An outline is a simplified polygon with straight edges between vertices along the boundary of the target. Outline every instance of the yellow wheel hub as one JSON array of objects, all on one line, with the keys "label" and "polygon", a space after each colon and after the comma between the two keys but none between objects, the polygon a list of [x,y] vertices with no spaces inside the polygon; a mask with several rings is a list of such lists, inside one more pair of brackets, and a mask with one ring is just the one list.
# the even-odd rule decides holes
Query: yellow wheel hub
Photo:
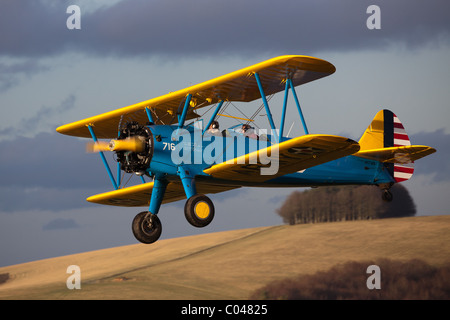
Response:
[{"label": "yellow wheel hub", "polygon": [[210,210],[209,205],[205,202],[200,202],[195,205],[195,213],[198,218],[202,219],[206,219],[210,214]]}]

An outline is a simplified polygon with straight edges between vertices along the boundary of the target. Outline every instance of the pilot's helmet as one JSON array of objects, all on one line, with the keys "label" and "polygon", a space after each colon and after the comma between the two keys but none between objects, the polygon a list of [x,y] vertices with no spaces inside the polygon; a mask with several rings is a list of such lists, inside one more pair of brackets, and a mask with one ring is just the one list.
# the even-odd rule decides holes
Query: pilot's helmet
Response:
[{"label": "pilot's helmet", "polygon": [[218,121],[213,121],[210,126],[210,129],[219,129],[219,125]]}]

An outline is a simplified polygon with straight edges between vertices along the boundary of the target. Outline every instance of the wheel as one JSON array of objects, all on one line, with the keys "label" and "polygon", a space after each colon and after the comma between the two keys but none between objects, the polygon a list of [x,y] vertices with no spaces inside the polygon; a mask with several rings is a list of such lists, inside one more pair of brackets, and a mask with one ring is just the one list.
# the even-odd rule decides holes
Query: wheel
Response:
[{"label": "wheel", "polygon": [[391,192],[388,190],[383,190],[382,197],[383,200],[387,202],[391,202],[393,200],[393,196]]},{"label": "wheel", "polygon": [[143,243],[148,244],[152,243],[158,240],[161,234],[162,230],[162,225],[158,216],[151,213],[147,211],[143,211],[136,215],[132,223],[132,229],[133,233],[137,240]]},{"label": "wheel", "polygon": [[192,225],[196,227],[204,227],[208,225],[212,221],[214,217],[214,206],[211,200],[206,196],[201,194],[197,194],[188,199],[185,204],[185,216],[188,222]]}]

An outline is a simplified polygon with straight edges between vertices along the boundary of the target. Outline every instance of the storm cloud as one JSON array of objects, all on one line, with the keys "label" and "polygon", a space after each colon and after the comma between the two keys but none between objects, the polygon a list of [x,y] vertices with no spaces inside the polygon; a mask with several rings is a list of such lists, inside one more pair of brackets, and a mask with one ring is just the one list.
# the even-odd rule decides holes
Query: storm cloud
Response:
[{"label": "storm cloud", "polygon": [[[68,51],[88,53],[95,55],[137,56],[148,55],[200,55],[279,53],[293,53],[300,52],[308,54],[323,50],[350,50],[383,48],[392,44],[403,45],[412,49],[431,43],[438,44],[449,40],[450,23],[447,15],[450,8],[450,2],[443,0],[417,1],[398,0],[394,1],[326,0],[314,1],[283,0],[279,1],[257,0],[242,1],[238,0],[220,1],[199,0],[191,1],[174,0],[166,1],[123,0],[112,6],[93,11],[84,10],[81,2],[81,30],[68,30],[65,23],[69,16],[66,12],[68,5],[77,4],[75,0],[52,3],[45,1],[19,0],[2,3],[0,26],[1,56],[38,57],[64,53]],[[365,25],[370,14],[366,13],[368,5],[377,4],[381,10],[381,30],[369,30]]]},{"label": "storm cloud", "polygon": [[24,61],[17,62],[11,63],[0,63],[0,93],[4,92],[20,83],[20,77],[23,76],[29,77],[35,74],[45,71],[49,70],[49,68],[45,66],[34,60],[28,60]]},{"label": "storm cloud", "polygon": [[58,218],[53,220],[52,220],[43,226],[43,230],[51,230],[66,229],[70,229],[79,228],[80,226],[72,219],[68,219]]},{"label": "storm cloud", "polygon": [[430,146],[436,149],[436,153],[419,160],[420,161],[415,162],[415,172],[418,174],[429,174],[433,175],[433,181],[438,182],[450,181],[450,165],[448,160],[450,156],[450,134],[446,134],[442,128],[433,132],[421,132],[411,135],[410,139],[413,144],[418,145],[425,145]]},{"label": "storm cloud", "polygon": [[93,194],[110,190],[111,186],[104,169],[97,154],[85,154],[85,141],[64,136],[56,133],[41,133],[32,138],[18,137],[11,140],[0,141],[0,161],[1,165],[0,174],[2,181],[0,185],[0,212],[14,212],[22,210],[48,210],[53,211],[84,207],[89,205],[84,199]]},{"label": "storm cloud", "polygon": [[41,106],[33,116],[27,117],[22,118],[19,124],[14,126],[10,126],[0,129],[0,138],[4,138],[21,136],[25,136],[28,134],[34,134],[40,130],[45,129],[57,127],[54,121],[54,117],[65,113],[73,108],[76,98],[72,93],[62,101],[59,105],[53,106]]}]

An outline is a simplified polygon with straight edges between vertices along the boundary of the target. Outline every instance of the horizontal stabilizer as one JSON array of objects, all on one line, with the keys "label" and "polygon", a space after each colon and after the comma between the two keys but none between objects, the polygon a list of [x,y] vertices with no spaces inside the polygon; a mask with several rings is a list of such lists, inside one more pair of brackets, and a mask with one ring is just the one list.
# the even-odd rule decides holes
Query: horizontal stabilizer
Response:
[{"label": "horizontal stabilizer", "polygon": [[360,157],[373,160],[389,163],[397,163],[402,164],[411,163],[419,159],[436,152],[434,148],[426,146],[416,145],[409,145],[411,146],[406,146],[383,148],[360,151],[353,155]]}]

